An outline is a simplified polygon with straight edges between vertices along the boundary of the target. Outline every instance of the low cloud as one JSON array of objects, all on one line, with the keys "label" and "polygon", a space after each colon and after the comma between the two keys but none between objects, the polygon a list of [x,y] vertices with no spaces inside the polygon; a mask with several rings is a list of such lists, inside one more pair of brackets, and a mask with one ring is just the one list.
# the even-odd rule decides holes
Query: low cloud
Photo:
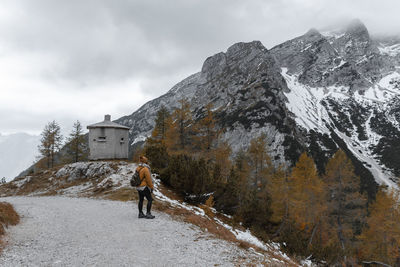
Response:
[{"label": "low cloud", "polygon": [[131,113],[147,101],[168,91],[173,85],[189,75],[200,70],[203,62],[209,56],[225,50],[235,42],[259,40],[268,48],[304,33],[310,28],[322,28],[355,18],[361,19],[373,34],[397,34],[400,18],[396,12],[400,7],[397,1],[384,0],[380,1],[364,0],[346,1],[294,0],[248,1],[208,0],[150,1],[128,0],[117,1],[101,0],[75,0],[65,1],[43,0],[3,0],[0,12],[0,101],[1,121],[0,132],[30,131],[38,132],[48,120],[56,119],[67,127],[77,119],[87,122],[96,122],[106,113],[112,113],[114,118]]}]

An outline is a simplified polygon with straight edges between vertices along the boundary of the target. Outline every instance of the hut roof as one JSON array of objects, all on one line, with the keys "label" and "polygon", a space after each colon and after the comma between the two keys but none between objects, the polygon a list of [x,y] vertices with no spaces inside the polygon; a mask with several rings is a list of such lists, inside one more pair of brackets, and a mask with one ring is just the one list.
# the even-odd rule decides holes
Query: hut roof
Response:
[{"label": "hut roof", "polygon": [[90,125],[87,126],[87,129],[98,128],[114,128],[125,129],[129,130],[130,128],[119,124],[111,121],[111,116],[109,115],[105,115],[105,117],[104,121]]}]

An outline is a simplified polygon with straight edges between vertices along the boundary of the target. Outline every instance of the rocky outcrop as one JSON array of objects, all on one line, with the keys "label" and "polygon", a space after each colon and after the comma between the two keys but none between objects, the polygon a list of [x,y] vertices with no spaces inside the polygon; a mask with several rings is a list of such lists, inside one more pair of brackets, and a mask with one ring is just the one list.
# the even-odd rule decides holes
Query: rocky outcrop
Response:
[{"label": "rocky outcrop", "polygon": [[[233,45],[225,52],[218,53],[206,59],[200,72],[189,77],[176,85],[166,94],[147,103],[131,115],[117,120],[118,123],[131,127],[131,143],[132,147],[143,141],[145,137],[149,135],[153,127],[156,113],[162,104],[170,110],[178,106],[178,101],[183,98],[190,100],[191,106],[197,118],[207,104],[212,104],[219,122],[219,127],[225,129],[222,138],[231,144],[234,151],[247,147],[251,139],[266,132],[273,157],[280,162],[291,162],[302,151],[298,148],[302,138],[294,121],[290,116],[286,104],[287,100],[284,93],[289,91],[280,69],[271,53],[258,40],[247,43],[238,43]],[[292,142],[287,142],[289,136],[296,141],[294,146]]]}]

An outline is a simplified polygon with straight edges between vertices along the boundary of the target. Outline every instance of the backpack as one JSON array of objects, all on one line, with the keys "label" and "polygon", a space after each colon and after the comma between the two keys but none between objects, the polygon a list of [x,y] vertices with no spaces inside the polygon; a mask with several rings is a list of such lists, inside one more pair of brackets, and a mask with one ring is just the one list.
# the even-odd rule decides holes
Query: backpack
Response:
[{"label": "backpack", "polygon": [[133,187],[137,187],[141,184],[142,180],[140,179],[140,175],[138,170],[135,170],[135,172],[131,178],[130,181],[131,186]]}]

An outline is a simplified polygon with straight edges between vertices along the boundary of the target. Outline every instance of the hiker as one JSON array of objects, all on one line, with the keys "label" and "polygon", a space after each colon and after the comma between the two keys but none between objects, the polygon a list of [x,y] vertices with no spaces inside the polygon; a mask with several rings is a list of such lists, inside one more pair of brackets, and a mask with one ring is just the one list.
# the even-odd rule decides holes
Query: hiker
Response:
[{"label": "hiker", "polygon": [[[152,182],[150,166],[148,164],[148,159],[144,156],[140,156],[139,159],[139,165],[136,170],[138,171],[141,182],[139,186],[137,187],[136,188],[138,192],[139,196],[139,201],[138,205],[139,213],[138,218],[142,218],[153,219],[156,217],[151,214],[151,208],[153,199],[151,194],[152,194],[154,188]],[[143,207],[143,203],[145,196],[147,200],[147,211],[146,215],[142,212]]]}]

